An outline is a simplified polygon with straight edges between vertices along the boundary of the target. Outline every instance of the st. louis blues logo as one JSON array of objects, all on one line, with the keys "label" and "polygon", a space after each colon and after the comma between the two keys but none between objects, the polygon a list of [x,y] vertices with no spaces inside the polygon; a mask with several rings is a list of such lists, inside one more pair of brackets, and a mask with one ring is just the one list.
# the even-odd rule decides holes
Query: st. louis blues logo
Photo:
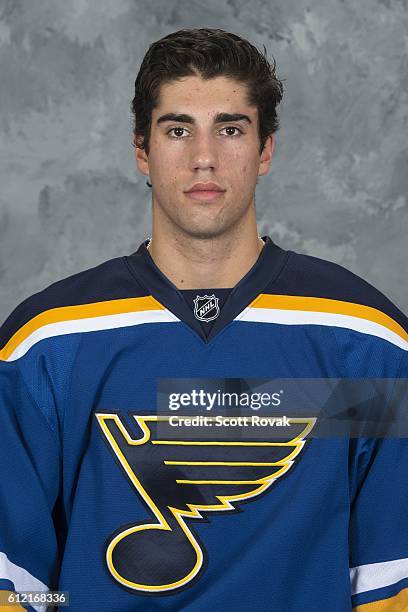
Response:
[{"label": "st. louis blues logo", "polygon": [[220,312],[219,307],[219,298],[213,294],[211,295],[197,296],[194,300],[194,315],[198,320],[206,322],[211,321],[217,318]]},{"label": "st. louis blues logo", "polygon": [[221,426],[216,440],[175,439],[167,416],[131,414],[141,434],[137,439],[133,437],[129,428],[118,414],[98,413],[96,417],[108,446],[112,451],[125,476],[144,501],[152,516],[146,520],[123,525],[110,535],[106,546],[105,557],[107,568],[115,580],[124,587],[145,595],[173,593],[194,583],[205,569],[208,560],[204,546],[194,532],[192,521],[206,518],[209,512],[237,512],[242,502],[252,501],[271,488],[272,484],[289,471],[301,453],[308,435],[316,422],[315,418],[290,418],[289,439],[268,440],[269,435],[256,436],[256,441],[231,440],[231,433]]}]

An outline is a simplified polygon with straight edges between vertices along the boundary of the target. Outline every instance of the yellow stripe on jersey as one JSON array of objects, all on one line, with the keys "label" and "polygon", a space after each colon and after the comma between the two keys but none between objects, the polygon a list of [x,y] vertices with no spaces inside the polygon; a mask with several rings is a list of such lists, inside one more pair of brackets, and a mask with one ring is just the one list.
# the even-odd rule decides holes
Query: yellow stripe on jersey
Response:
[{"label": "yellow stripe on jersey", "polygon": [[[139,313],[153,311],[166,311],[165,307],[152,296],[111,300],[80,305],[67,306],[54,308],[46,310],[35,316],[17,330],[5,345],[0,352],[0,360],[9,360],[12,355],[31,337],[42,328],[75,321],[82,321],[86,319],[93,319],[101,317],[113,317],[116,315],[124,315],[134,313]],[[109,328],[109,324],[101,323],[101,329]],[[49,337],[55,335],[50,327],[50,333],[46,335]],[[79,325],[77,331],[81,331],[81,326]]]},{"label": "yellow stripe on jersey", "polygon": [[[17,330],[0,351],[0,360],[9,361],[19,358],[34,344],[42,339],[64,334],[109,329],[134,325],[141,323],[170,322],[180,320],[152,296],[141,297],[111,300],[81,305],[59,307],[46,310],[35,316]],[[390,317],[377,309],[368,306],[324,298],[295,296],[260,294],[235,320],[291,324],[318,324],[343,327],[378,336],[390,341],[408,351],[408,334],[399,324]]]},{"label": "yellow stripe on jersey", "polygon": [[353,608],[353,612],[406,612],[408,609],[408,589],[402,589],[399,593],[392,597],[378,601],[368,603],[359,605]]},{"label": "yellow stripe on jersey", "polygon": [[0,612],[9,612],[25,610],[27,609],[19,604],[8,603],[11,601],[10,596],[14,597],[16,594],[15,592],[7,590],[0,590]]},{"label": "yellow stripe on jersey", "polygon": [[[299,313],[299,323],[318,323],[336,326],[336,321],[340,327],[347,327],[347,321],[356,321],[358,326],[358,319],[361,323],[361,332],[366,333],[375,333],[375,326],[379,326],[397,336],[402,340],[402,348],[408,348],[408,334],[401,325],[389,316],[376,308],[355,303],[326,298],[282,295],[260,294],[237,319],[242,320],[251,320],[251,310],[255,315],[253,320],[260,320],[256,315],[262,309],[269,310],[271,314],[271,322],[273,322],[273,313],[276,313],[276,322],[290,323],[294,324],[298,321],[289,318],[285,320],[284,313]],[[319,322],[319,314],[323,315]],[[364,323],[372,326],[368,327]]]}]

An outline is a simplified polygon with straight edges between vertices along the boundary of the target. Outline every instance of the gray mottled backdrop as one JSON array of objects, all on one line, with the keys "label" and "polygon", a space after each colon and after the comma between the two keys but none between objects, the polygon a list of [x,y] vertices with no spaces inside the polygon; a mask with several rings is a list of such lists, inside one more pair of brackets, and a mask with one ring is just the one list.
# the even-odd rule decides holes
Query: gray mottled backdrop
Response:
[{"label": "gray mottled backdrop", "polygon": [[0,0],[0,320],[4,319],[18,302],[54,281],[118,255],[132,252],[150,231],[150,192],[135,167],[131,139],[131,103],[133,83],[147,45],[165,34],[184,27],[220,27],[245,36],[276,58],[278,76],[285,79],[285,96],[280,108],[281,126],[270,174],[260,179],[256,194],[260,232],[269,233],[282,246],[339,262],[376,285],[402,309],[408,311],[407,281],[408,177],[408,8],[406,0],[151,0],[8,0]]}]

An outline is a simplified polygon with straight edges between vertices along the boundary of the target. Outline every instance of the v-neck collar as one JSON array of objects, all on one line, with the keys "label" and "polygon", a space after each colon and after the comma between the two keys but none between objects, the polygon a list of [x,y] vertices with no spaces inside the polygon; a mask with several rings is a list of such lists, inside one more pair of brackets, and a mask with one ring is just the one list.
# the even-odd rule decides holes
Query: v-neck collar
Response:
[{"label": "v-neck collar", "polygon": [[154,262],[147,248],[149,240],[143,242],[135,253],[125,257],[137,279],[153,297],[192,329],[201,339],[204,343],[208,343],[227,325],[251,303],[277,276],[286,260],[288,252],[282,249],[273,242],[269,236],[263,236],[265,244],[255,264],[232,289],[219,315],[207,337],[205,335],[198,320],[194,316],[192,309],[190,308],[181,292],[162,272]]}]

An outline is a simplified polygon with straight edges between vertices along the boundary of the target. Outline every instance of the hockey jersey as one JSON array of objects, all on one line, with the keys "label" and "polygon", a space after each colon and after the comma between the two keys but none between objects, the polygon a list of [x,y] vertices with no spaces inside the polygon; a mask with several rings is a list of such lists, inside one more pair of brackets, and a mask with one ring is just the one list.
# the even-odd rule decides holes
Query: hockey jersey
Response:
[{"label": "hockey jersey", "polygon": [[[227,433],[226,416],[236,414],[227,407],[220,429],[169,426],[180,411],[174,404],[167,414],[159,405],[167,390],[188,389],[189,381],[217,388],[217,381],[366,379],[402,381],[408,378],[408,339],[406,318],[382,293],[340,265],[282,249],[268,237],[256,263],[228,295],[207,333],[179,290],[157,268],[144,243],[131,255],[118,257],[57,282],[22,302],[0,327],[0,588],[5,599],[10,593],[28,593],[14,609],[45,610],[51,605],[76,612],[121,612],[140,610],[311,612],[394,612],[408,610],[408,442],[405,436],[313,436],[316,415],[307,414],[293,419],[294,433],[277,438],[264,427],[246,436],[243,426]],[[218,305],[197,291],[201,316]],[[55,590],[69,594],[69,606],[50,598],[44,597]],[[398,411],[408,410],[402,392]],[[29,592],[43,592],[44,599],[30,597]],[[199,416],[211,415],[207,405]]]}]

